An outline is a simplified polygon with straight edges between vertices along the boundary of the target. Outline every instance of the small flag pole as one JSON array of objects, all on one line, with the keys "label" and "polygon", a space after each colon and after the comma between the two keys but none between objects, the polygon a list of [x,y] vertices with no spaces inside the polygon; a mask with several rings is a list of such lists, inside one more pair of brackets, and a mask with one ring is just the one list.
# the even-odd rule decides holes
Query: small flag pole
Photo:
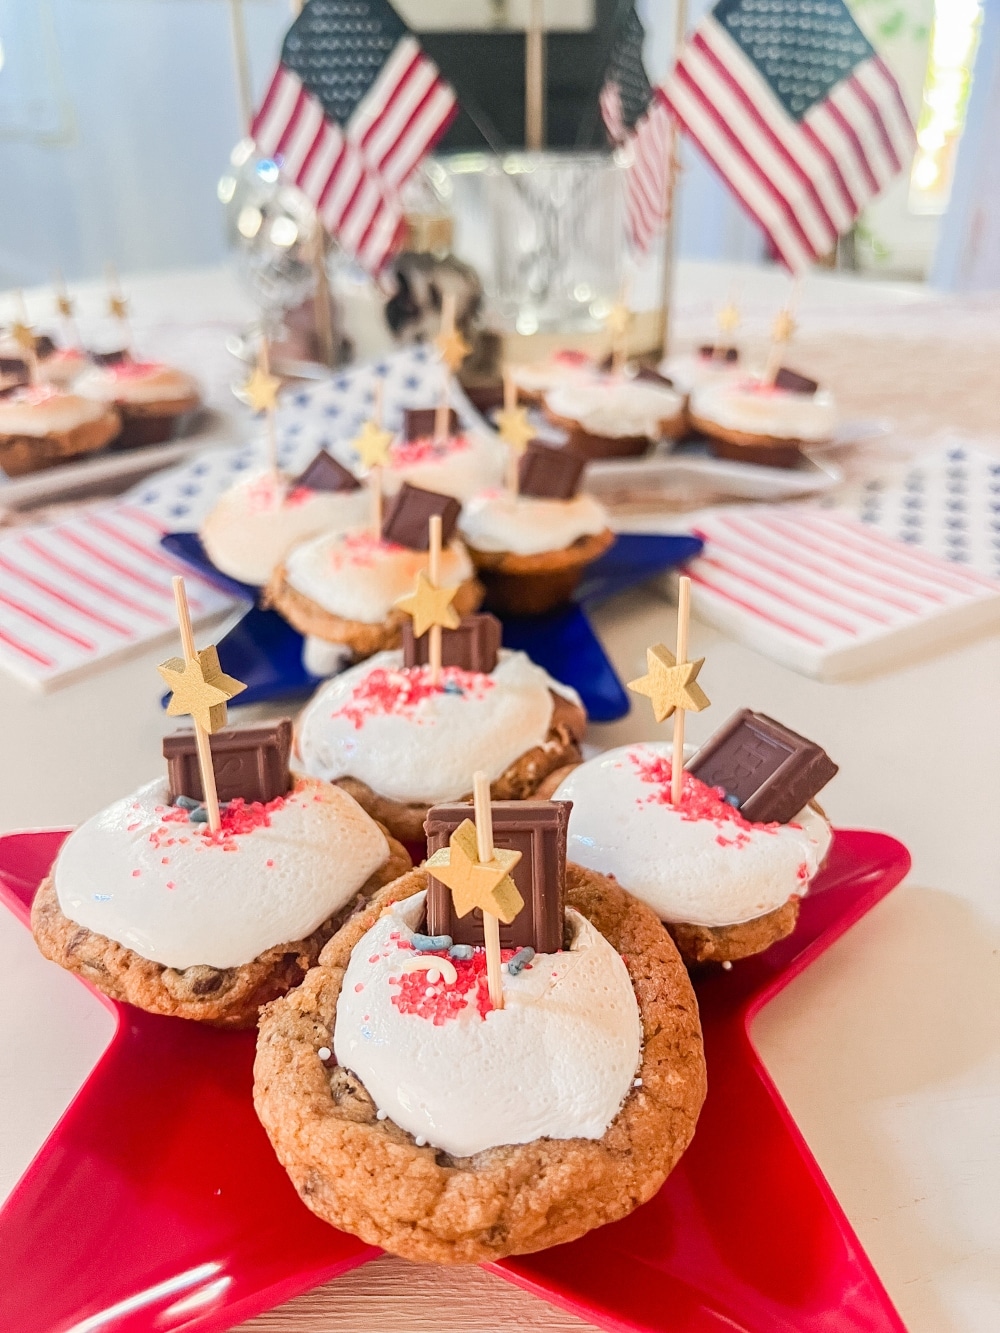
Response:
[{"label": "small flag pole", "polygon": [[[661,303],[657,342],[661,359],[668,354],[671,334],[671,313],[674,277],[676,241],[676,187],[680,170],[680,136],[675,127],[671,137],[670,151],[672,160],[665,179],[663,209],[665,221],[662,252]],[[677,59],[684,44],[687,30],[687,0],[674,0],[675,33],[673,59]]]},{"label": "small flag pole", "polygon": [[[280,477],[277,436],[276,413],[276,405],[273,401],[265,408],[269,465],[271,470],[275,477]],[[270,364],[270,350],[268,337],[264,335],[261,339],[258,357],[258,362],[263,375],[270,379],[271,375]]]},{"label": "small flag pole", "polygon": [[538,151],[544,148],[546,135],[545,116],[545,37],[543,11],[544,0],[530,0],[529,18],[525,33],[525,145],[528,150]]},{"label": "small flag pole", "polygon": [[236,87],[241,126],[244,133],[248,134],[253,117],[252,85],[243,6],[243,0],[230,0],[230,25],[236,76]]},{"label": "small flag pole", "polygon": [[[449,393],[452,368],[444,354],[441,396],[435,410],[434,427],[434,441],[439,444],[448,438],[449,410]],[[456,319],[456,298],[452,291],[443,296],[440,340],[443,345],[447,345],[454,336]]]},{"label": "small flag pole", "polygon": [[[505,367],[503,375],[504,414],[513,414],[517,407],[517,390],[512,371]],[[519,456],[514,446],[508,442],[507,471],[507,480],[508,488],[512,495],[517,495],[519,488]]]},{"label": "small flag pole", "polygon": [[[490,786],[485,772],[477,771],[474,775],[474,818],[476,827],[478,860],[482,864],[493,862],[494,854]],[[484,909],[482,913],[490,1000],[494,1009],[499,1010],[504,1008],[501,966],[501,955],[498,917]]]}]

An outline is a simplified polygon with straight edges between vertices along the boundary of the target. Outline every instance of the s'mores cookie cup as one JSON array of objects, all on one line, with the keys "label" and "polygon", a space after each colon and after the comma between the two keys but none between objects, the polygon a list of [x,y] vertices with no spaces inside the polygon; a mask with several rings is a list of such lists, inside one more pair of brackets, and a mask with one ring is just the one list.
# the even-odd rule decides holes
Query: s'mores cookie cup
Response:
[{"label": "s'mores cookie cup", "polygon": [[335,536],[363,525],[368,511],[368,500],[358,480],[327,453],[322,450],[299,476],[292,478],[271,468],[251,474],[225,491],[203,523],[199,533],[208,558],[223,573],[248,585],[264,586],[279,563],[293,546],[321,534]]},{"label": "s'mores cookie cup", "polygon": [[657,440],[678,438],[685,429],[684,399],[674,388],[636,378],[612,377],[601,381],[559,387],[546,393],[544,400],[545,415],[551,423],[564,429],[568,433],[567,447],[590,459],[643,455]]},{"label": "s'mores cookie cup", "polygon": [[41,381],[61,389],[68,389],[90,364],[88,357],[81,348],[73,346],[57,346],[52,339],[44,335],[36,340],[37,375]]},{"label": "s'mores cookie cup", "polygon": [[556,788],[553,799],[572,801],[568,853],[580,863],[613,877],[658,913],[688,964],[727,963],[761,952],[794,930],[801,900],[826,859],[832,839],[830,824],[811,798],[838,771],[822,750],[765,716],[741,710],[687,763],[680,800],[676,806],[671,799],[672,756],[670,743],[647,742],[616,748],[572,770]]},{"label": "s'mores cookie cup", "polygon": [[[499,484],[503,476],[504,452],[494,439],[484,433],[461,429],[458,417],[453,409],[448,410],[446,431],[435,435],[435,408],[404,410],[402,431],[391,441],[381,472],[381,483],[386,495],[394,496],[407,484],[463,501],[482,488]],[[353,453],[345,460],[361,475],[367,474],[364,462],[352,445]]]},{"label": "s'mores cookie cup", "polygon": [[340,785],[400,840],[421,841],[429,806],[470,796],[474,772],[485,771],[495,799],[530,799],[551,772],[578,761],[587,718],[576,691],[555,681],[523,653],[500,649],[500,623],[491,615],[483,614],[464,617],[456,630],[442,631],[442,665],[436,681],[428,657],[428,634],[415,639],[411,620],[404,625],[404,651],[384,651],[324,683],[304,710],[296,726],[296,754],[303,771]]},{"label": "s'mores cookie cup", "polygon": [[794,467],[800,460],[803,448],[828,442],[836,428],[837,416],[833,394],[819,388],[817,382],[782,367],[772,382],[761,376],[733,376],[695,386],[690,395],[688,413],[692,428],[708,437],[710,450],[717,457],[775,467]]},{"label": "s'mores cookie cup", "polygon": [[509,373],[514,385],[518,402],[542,407],[546,394],[556,389],[591,382],[598,378],[598,372],[593,359],[582,352],[567,349],[556,353],[546,361],[526,364],[516,364],[509,367]]},{"label": "s'mores cookie cup", "polygon": [[351,657],[362,658],[401,644],[404,613],[396,604],[412,590],[417,576],[428,567],[428,515],[441,515],[444,533],[439,572],[440,586],[455,589],[453,604],[459,616],[476,610],[482,599],[482,589],[465,546],[453,538],[459,511],[458,501],[405,484],[388,509],[379,534],[366,527],[335,535],[325,534],[294,547],[274,571],[264,592],[264,604],[273,607],[303,635],[343,648]]},{"label": "s'mores cookie cup", "polygon": [[303,1202],[324,1221],[411,1260],[444,1264],[480,1263],[561,1244],[626,1215],[655,1195],[692,1138],[706,1089],[704,1056],[695,998],[680,958],[654,914],[608,878],[565,861],[566,806],[550,802],[494,803],[485,834],[482,800],[438,807],[428,814],[429,862],[390,885],[332,939],[300,988],[264,1010],[258,1039],[254,1094],[257,1114]]},{"label": "s'mores cookie cup", "polygon": [[76,394],[63,392],[49,385],[39,383],[19,388],[0,398],[0,467],[10,477],[25,475],[104,448],[119,435],[121,427],[120,417],[114,407]]},{"label": "s'mores cookie cup", "polygon": [[532,440],[519,461],[517,491],[495,488],[472,497],[463,508],[458,525],[487,594],[487,604],[500,612],[524,615],[542,614],[568,601],[586,568],[615,542],[603,506],[591,496],[577,491],[586,460],[568,449],[550,447]]},{"label": "s'mores cookie cup", "polygon": [[107,364],[92,367],[78,378],[74,386],[76,393],[116,408],[122,419],[122,431],[116,445],[121,448],[141,447],[164,442],[173,437],[180,418],[200,406],[201,396],[196,381],[184,372],[156,361],[136,361],[128,357]]},{"label": "s'mores cookie cup", "polygon": [[42,953],[113,998],[149,1011],[229,1028],[254,1027],[260,1006],[298,983],[340,924],[370,896],[410,866],[408,854],[339,787],[288,771],[292,724],[287,720],[274,725],[220,730],[212,738],[222,809],[219,830],[211,831],[203,803],[193,732],[179,733],[164,739],[169,776],[151,781],[86,821],[68,837],[32,905],[32,931]]}]

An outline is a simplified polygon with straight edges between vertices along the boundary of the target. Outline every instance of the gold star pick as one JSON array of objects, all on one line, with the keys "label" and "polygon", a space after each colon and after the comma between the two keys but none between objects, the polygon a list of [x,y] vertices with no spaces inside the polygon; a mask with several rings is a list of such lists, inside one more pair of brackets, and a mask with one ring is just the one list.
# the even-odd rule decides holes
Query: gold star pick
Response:
[{"label": "gold star pick", "polygon": [[510,924],[524,907],[524,900],[509,874],[521,859],[519,851],[494,848],[492,861],[483,863],[478,860],[477,830],[473,821],[466,819],[451,835],[449,847],[440,849],[424,863],[426,868],[451,891],[456,914],[461,918],[477,908],[496,917],[506,924]]},{"label": "gold star pick", "polygon": [[443,362],[451,373],[456,372],[470,352],[471,347],[456,328],[452,328],[449,332],[441,332],[434,341]]},{"label": "gold star pick", "polygon": [[362,465],[367,468],[387,465],[389,457],[389,450],[393,437],[391,433],[381,428],[372,420],[366,420],[363,425],[359,434],[352,442],[352,446],[357,452]]},{"label": "gold star pick", "polygon": [[222,671],[216,647],[210,646],[197,652],[194,658],[188,661],[178,657],[172,658],[156,668],[172,693],[167,712],[170,716],[190,715],[204,731],[214,734],[227,724],[227,702],[245,689],[246,685]]},{"label": "gold star pick", "polygon": [[606,319],[606,325],[609,332],[614,338],[622,338],[628,330],[631,317],[631,313],[625,303],[619,302],[611,307]]},{"label": "gold star pick", "polygon": [[796,322],[788,309],[782,309],[775,318],[772,330],[772,337],[775,342],[784,343],[790,340],[796,329]]},{"label": "gold star pick", "polygon": [[662,643],[647,649],[647,674],[627,684],[629,689],[650,699],[657,722],[662,722],[671,716],[676,709],[699,712],[710,705],[710,701],[696,681],[705,659],[677,664],[673,655]]},{"label": "gold star pick", "polygon": [[422,570],[418,573],[415,591],[395,602],[398,608],[411,616],[413,620],[413,633],[416,638],[422,637],[431,626],[438,625],[443,628],[456,629],[460,623],[460,616],[452,603],[458,588],[436,587],[429,579],[426,572]]},{"label": "gold star pick", "polygon": [[720,309],[717,316],[717,321],[720,331],[727,336],[732,335],[739,326],[741,321],[740,313],[736,305],[732,301]]},{"label": "gold star pick", "polygon": [[497,417],[498,434],[518,455],[523,453],[529,441],[535,437],[536,432],[529,423],[526,409],[519,407],[501,409]]},{"label": "gold star pick", "polygon": [[35,347],[35,339],[31,328],[25,322],[17,321],[11,327],[11,335],[21,349],[30,353],[34,353]]},{"label": "gold star pick", "polygon": [[277,396],[281,383],[280,379],[258,365],[243,387],[252,410],[256,413],[273,411],[277,405]]},{"label": "gold star pick", "polygon": [[125,320],[128,315],[128,302],[126,298],[119,294],[110,294],[108,300],[108,306],[109,314],[113,317],[120,320]]},{"label": "gold star pick", "polygon": [[72,318],[74,311],[74,304],[70,297],[64,294],[59,294],[56,301],[58,313],[65,318]]}]

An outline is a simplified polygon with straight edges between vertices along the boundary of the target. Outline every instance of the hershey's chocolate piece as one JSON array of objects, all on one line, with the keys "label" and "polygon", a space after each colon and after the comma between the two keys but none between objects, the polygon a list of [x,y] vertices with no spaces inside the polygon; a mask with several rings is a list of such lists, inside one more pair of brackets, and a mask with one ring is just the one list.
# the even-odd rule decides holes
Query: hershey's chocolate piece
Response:
[{"label": "hershey's chocolate piece", "polygon": [[540,498],[571,499],[576,493],[586,462],[585,458],[562,447],[553,447],[533,439],[528,443],[519,463],[518,478],[518,487],[521,494]]},{"label": "hershey's chocolate piece", "polygon": [[670,377],[663,375],[656,370],[650,367],[640,367],[637,371],[634,377],[637,381],[659,385],[665,387],[674,388],[674,382]]},{"label": "hershey's chocolate piece", "polygon": [[719,360],[729,363],[734,363],[738,361],[739,353],[737,348],[732,346],[724,347],[709,344],[699,346],[698,352],[701,357]]},{"label": "hershey's chocolate piece", "polygon": [[[435,428],[436,408],[431,408],[404,409],[404,436],[406,441],[433,436]],[[459,420],[455,409],[449,409],[447,431],[448,436],[458,433],[459,427]]]},{"label": "hershey's chocolate piece", "polygon": [[785,367],[781,367],[777,372],[774,381],[775,387],[806,396],[813,396],[817,391],[819,386],[817,381],[793,371]]},{"label": "hershey's chocolate piece", "polygon": [[35,337],[34,342],[34,350],[37,357],[44,358],[49,356],[56,351],[56,345],[51,337],[43,334]]},{"label": "hershey's chocolate piece", "polygon": [[[563,948],[567,827],[572,802],[531,800],[525,801],[499,801],[492,804],[493,835],[496,848],[518,850],[523,854],[511,875],[526,905],[510,925],[500,924],[500,941],[503,948],[519,948],[529,944],[538,953],[553,953]],[[430,876],[427,900],[427,933],[451,935],[455,944],[484,944],[482,913],[477,909],[460,918],[455,915],[450,889]],[[447,844],[454,830],[473,814],[471,803],[452,803],[431,808],[424,826],[429,856]]]},{"label": "hershey's chocolate piece", "polygon": [[127,348],[123,348],[115,350],[103,352],[90,352],[89,355],[91,360],[98,366],[105,366],[119,364],[131,359],[130,353]]},{"label": "hershey's chocolate piece", "polygon": [[454,534],[460,511],[460,503],[454,498],[404,483],[386,512],[382,527],[382,539],[422,552],[429,548],[429,519],[436,514],[442,517],[442,545],[447,546]]},{"label": "hershey's chocolate piece", "polygon": [[729,795],[735,797],[740,813],[751,822],[789,822],[832,778],[839,769],[822,748],[763,714],[744,709],[735,714],[706,743],[687,766],[690,772],[711,787],[720,787]]},{"label": "hershey's chocolate piece", "polygon": [[[496,665],[501,641],[502,625],[496,617],[488,613],[462,616],[458,629],[442,629],[442,667],[452,666],[473,672],[491,673]],[[429,634],[414,638],[412,617],[407,616],[402,624],[404,666],[409,667],[427,665],[429,658]]]},{"label": "hershey's chocolate piece", "polygon": [[23,382],[27,383],[30,378],[28,363],[19,357],[12,357],[0,356],[0,375],[15,375],[23,378]]},{"label": "hershey's chocolate piece", "polygon": [[[267,802],[285,794],[292,784],[289,769],[292,740],[292,721],[286,718],[276,722],[238,727],[227,727],[212,735],[210,740],[219,799],[223,802],[241,797],[247,801]],[[200,801],[204,799],[194,731],[185,729],[163,737],[163,754],[167,761],[171,802],[181,795]]]},{"label": "hershey's chocolate piece", "polygon": [[329,454],[325,449],[321,449],[300,474],[294,480],[294,485],[315,491],[328,492],[347,492],[359,489],[361,484],[352,473]]}]

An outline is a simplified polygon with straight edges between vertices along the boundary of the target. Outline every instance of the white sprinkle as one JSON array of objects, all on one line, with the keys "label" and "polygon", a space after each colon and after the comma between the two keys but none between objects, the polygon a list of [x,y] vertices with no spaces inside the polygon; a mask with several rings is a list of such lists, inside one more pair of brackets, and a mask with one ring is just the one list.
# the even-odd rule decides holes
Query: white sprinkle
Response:
[{"label": "white sprinkle", "polygon": [[434,997],[436,993],[435,987],[431,986],[427,986],[425,989],[425,997],[430,998]]},{"label": "white sprinkle", "polygon": [[721,967],[722,965],[723,970],[730,971],[732,968],[732,962],[728,960],[722,962]]},{"label": "white sprinkle", "polygon": [[415,1139],[416,1146],[421,1147],[426,1146],[428,1140],[423,1136],[417,1136]]},{"label": "white sprinkle", "polygon": [[318,1058],[322,1061],[325,1061],[329,1059],[332,1053],[330,1048],[324,1046],[318,1049],[317,1054]]},{"label": "white sprinkle", "polygon": [[501,972],[504,974],[508,974],[509,972],[508,964],[504,961],[501,965]]},{"label": "white sprinkle", "polygon": [[641,1077],[638,1077],[634,1080],[633,1085],[635,1087],[640,1087],[643,1085],[643,1081]]},{"label": "white sprinkle", "polygon": [[382,1121],[387,1119],[388,1114],[384,1109],[379,1109],[376,1114],[377,1120]]},{"label": "white sprinkle", "polygon": [[440,980],[441,973],[438,969],[432,968],[427,971],[427,979],[429,983],[434,983]]}]

